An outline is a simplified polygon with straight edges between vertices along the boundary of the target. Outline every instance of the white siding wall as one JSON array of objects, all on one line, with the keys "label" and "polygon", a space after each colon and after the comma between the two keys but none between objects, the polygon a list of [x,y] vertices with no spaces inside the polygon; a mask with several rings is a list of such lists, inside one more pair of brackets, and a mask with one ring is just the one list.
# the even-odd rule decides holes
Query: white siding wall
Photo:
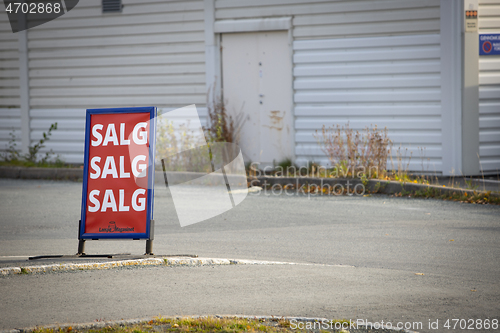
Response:
[{"label": "white siding wall", "polygon": [[30,109],[31,133],[32,142],[35,143],[42,137],[42,133],[48,131],[52,123],[58,122],[58,129],[52,132],[49,140],[44,143],[46,147],[43,152],[51,150],[67,163],[83,163],[84,143],[85,119],[85,109]]},{"label": "white siding wall", "polygon": [[418,1],[398,1],[386,0],[352,1],[256,0],[252,1],[216,0],[216,19],[221,20],[283,16],[293,16],[294,87],[296,159],[298,163],[308,160],[325,163],[326,158],[313,135],[316,129],[320,130],[322,126],[343,125],[349,122],[351,128],[362,129],[367,126],[376,125],[380,128],[387,127],[396,146],[408,147],[413,154],[410,169],[422,172],[422,161],[418,147],[425,147],[424,171],[442,172],[440,65],[440,14],[439,1],[434,0]]},{"label": "white siding wall", "polygon": [[[1,13],[0,18],[0,155],[7,149],[11,138],[10,132],[14,134],[16,139],[17,148],[21,149],[21,135],[20,131],[21,127],[20,114],[19,67],[18,44],[18,35],[13,33],[9,24],[8,17],[5,13]],[[0,9],[3,10],[4,8],[3,4],[0,4]]]},{"label": "white siding wall", "polygon": [[439,1],[435,0],[367,0],[363,1],[301,0],[216,0],[216,20],[231,19],[254,18],[278,16],[293,16],[293,35],[295,40],[304,39],[336,38],[362,36],[401,35],[435,32],[439,31]]},{"label": "white siding wall", "polygon": [[440,65],[439,35],[414,35],[409,36],[335,39],[294,42],[294,74],[296,130],[296,153],[298,157],[308,160],[324,160],[324,156],[313,135],[316,129],[327,126],[345,125],[348,121],[351,128],[360,130],[367,126],[376,125],[380,128],[388,127],[390,137],[397,146],[402,145],[414,153],[410,165],[413,170],[421,171],[422,167],[418,147],[425,147],[425,157],[431,159],[429,171],[441,171]]},{"label": "white siding wall", "polygon": [[0,160],[2,156],[9,147],[11,139],[13,138],[12,135],[14,136],[14,143],[16,144],[15,148],[21,150],[21,125],[20,108],[0,108]]},{"label": "white siding wall", "polygon": [[58,122],[58,129],[47,144],[47,149],[51,148],[67,162],[80,164],[83,160],[84,108],[135,106],[179,107],[192,104],[203,107],[205,103],[205,79],[203,1],[180,1],[124,0],[123,13],[101,14],[101,0],[86,0],[81,2],[71,11],[62,17],[28,31],[31,122],[32,128],[31,138],[33,142],[39,140],[43,132],[49,128],[51,123]]},{"label": "white siding wall", "polygon": [[[498,173],[500,170],[500,56],[480,56],[479,61],[479,100],[480,150],[480,156],[481,166],[484,172],[489,173]],[[479,19],[479,34],[495,33],[500,34],[500,0],[480,0],[478,17]]]},{"label": "white siding wall", "polygon": [[[19,77],[18,35],[13,33],[12,32],[6,13],[2,12],[0,16],[0,108],[10,108],[15,107],[19,108],[20,104]],[[4,9],[3,4],[0,4],[0,11]]]}]

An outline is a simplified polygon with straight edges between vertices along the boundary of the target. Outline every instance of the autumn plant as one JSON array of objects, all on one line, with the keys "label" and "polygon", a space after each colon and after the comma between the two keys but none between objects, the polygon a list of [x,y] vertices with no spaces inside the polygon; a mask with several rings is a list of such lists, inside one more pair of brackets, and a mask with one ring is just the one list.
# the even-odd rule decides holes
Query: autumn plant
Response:
[{"label": "autumn plant", "polygon": [[200,141],[202,138],[189,128],[189,121],[176,127],[172,121],[159,117],[157,124],[156,157],[155,163],[159,168],[161,164],[161,159],[164,159],[170,171],[194,171],[198,172],[207,171],[204,167],[209,162],[206,162],[207,156],[202,156],[204,151],[191,148],[201,145]]},{"label": "autumn plant", "polygon": [[173,155],[177,155],[180,151],[188,149],[192,146],[195,140],[193,131],[189,130],[189,123],[180,125],[178,130],[176,131],[173,121],[165,120],[161,117],[158,117],[157,126],[156,155],[157,158]]},{"label": "autumn plant", "polygon": [[[39,155],[38,155],[40,150],[45,147],[44,143],[49,139],[51,135],[53,130],[57,130],[57,122],[52,124],[51,125],[47,133],[43,132],[42,137],[43,138],[39,140],[39,142],[32,146],[28,146],[28,153],[29,154],[25,155],[25,159],[29,162],[31,162],[36,163]],[[50,151],[45,153],[44,158],[43,156],[39,161],[43,163],[47,162],[50,157],[53,153],[52,149]]]},{"label": "autumn plant", "polygon": [[[391,166],[391,170],[390,177],[398,181],[402,181],[404,182],[411,181],[408,172],[410,164],[412,157],[412,153],[406,147],[404,148],[400,145],[395,152],[395,156],[396,160],[395,161],[392,155],[390,156]],[[409,152],[409,156],[408,153]]]},{"label": "autumn plant", "polygon": [[239,135],[243,122],[243,114],[241,113],[234,117],[227,110],[225,101],[217,95],[214,88],[212,92],[208,92],[207,96],[212,93],[212,98],[211,102],[207,102],[207,107],[208,117],[207,126],[204,126],[203,129],[209,142],[225,142],[238,143],[239,139]]},{"label": "autumn plant", "polygon": [[322,131],[316,131],[315,136],[322,150],[328,157],[335,173],[344,177],[354,177],[385,178],[387,171],[387,160],[390,155],[393,142],[388,137],[388,128],[378,129],[376,125],[373,127],[367,127],[361,131],[350,129],[349,123],[344,126],[329,127],[323,126]]}]

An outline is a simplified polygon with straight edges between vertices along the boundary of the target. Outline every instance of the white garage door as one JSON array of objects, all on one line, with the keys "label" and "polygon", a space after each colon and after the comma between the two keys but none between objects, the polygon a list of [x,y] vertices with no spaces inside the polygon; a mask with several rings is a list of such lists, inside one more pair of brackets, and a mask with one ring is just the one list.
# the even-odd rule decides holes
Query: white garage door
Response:
[{"label": "white garage door", "polygon": [[244,116],[239,142],[246,161],[260,162],[262,167],[293,158],[292,76],[292,65],[287,31],[275,31],[271,32],[233,33],[222,34],[222,81],[224,98],[227,102],[227,109],[234,115],[240,113]]}]

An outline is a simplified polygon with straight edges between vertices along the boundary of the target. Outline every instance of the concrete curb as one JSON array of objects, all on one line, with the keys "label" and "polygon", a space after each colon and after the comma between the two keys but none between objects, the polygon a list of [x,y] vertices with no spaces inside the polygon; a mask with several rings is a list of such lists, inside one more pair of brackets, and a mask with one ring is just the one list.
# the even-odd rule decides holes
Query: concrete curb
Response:
[{"label": "concrete curb", "polygon": [[[42,329],[57,331],[67,331],[71,326],[71,330],[78,330],[101,329],[107,327],[132,325],[141,324],[145,324],[160,319],[177,319],[190,318],[194,319],[203,318],[232,319],[248,319],[272,321],[284,320],[300,322],[329,322],[334,319],[323,318],[305,317],[266,316],[233,315],[218,315],[208,316],[205,315],[201,316],[181,316],[149,317],[136,319],[109,321],[83,323],[79,324],[72,324],[68,323],[39,326],[18,329],[4,330],[0,330],[0,333],[30,333]],[[417,333],[419,332],[402,329],[392,328],[386,325],[379,328],[381,329],[391,330],[395,332],[412,333]],[[362,325],[357,325],[358,328],[368,328],[374,324],[367,322]]]},{"label": "concrete curb", "polygon": [[[33,179],[56,180],[60,180],[83,181],[83,168],[51,168],[29,167],[16,167],[0,166],[0,178],[21,179]],[[155,171],[155,184],[164,184],[164,176],[162,171]],[[185,175],[186,179],[191,179],[194,173],[186,172]],[[199,173],[200,177],[206,174]]]},{"label": "concrete curb", "polygon": [[[60,180],[83,181],[83,169],[79,168],[54,168],[24,167],[12,167],[0,166],[0,178],[23,179],[35,179],[56,180]],[[163,173],[157,171],[155,175],[155,181],[164,183]]]},{"label": "concrete curb", "polygon": [[0,275],[4,276],[20,274],[29,274],[65,271],[104,269],[108,269],[121,267],[142,266],[159,266],[161,265],[174,267],[183,266],[191,266],[189,267],[202,266],[229,265],[313,265],[339,267],[354,267],[346,265],[329,265],[319,264],[297,263],[268,261],[233,259],[205,258],[169,258],[154,258],[127,260],[111,261],[99,263],[95,262],[87,263],[71,263],[27,266],[21,267],[10,267],[0,268]]},{"label": "concrete curb", "polygon": [[[403,192],[414,192],[431,190],[440,194],[452,194],[457,193],[470,195],[481,194],[487,194],[488,192],[477,190],[411,183],[403,183],[395,181],[372,180],[368,180],[365,186],[366,190],[371,193],[392,194]],[[8,167],[2,166],[0,169],[0,178],[27,179],[73,180],[74,181],[82,181],[83,177],[83,170],[79,168],[42,168]],[[348,179],[344,178],[326,178],[304,177],[282,177],[261,176],[247,178],[251,185],[263,187],[267,185],[272,186],[276,184],[284,186],[287,185],[293,185],[297,188],[303,185],[330,186],[341,185],[345,187],[349,184],[350,188],[363,183],[360,179],[352,178]],[[155,171],[155,183],[159,184],[164,182],[164,177],[162,171]],[[500,198],[500,193],[490,193],[489,196]]]},{"label": "concrete curb", "polygon": [[[406,183],[395,181],[373,180],[366,180],[365,185],[366,193],[394,194],[402,192],[408,192],[413,193],[419,191],[426,191],[431,190],[436,193],[442,194],[453,194],[457,193],[462,194],[467,193],[467,195],[486,194],[495,197],[500,198],[500,193],[490,193],[483,191],[459,188],[447,187],[414,183]],[[250,185],[263,187],[277,184],[282,186],[291,185],[297,188],[302,186],[313,185],[321,187],[326,186],[334,187],[340,185],[345,188],[349,185],[349,189],[353,189],[356,185],[363,184],[362,180],[355,178],[325,178],[303,177],[281,177],[261,176],[259,177],[249,178]]]},{"label": "concrete curb", "polygon": [[44,168],[34,167],[30,168],[22,167],[8,167],[2,166],[0,169],[0,178],[27,179],[39,179],[62,180],[66,180],[81,181],[83,178],[83,170],[79,168]]}]

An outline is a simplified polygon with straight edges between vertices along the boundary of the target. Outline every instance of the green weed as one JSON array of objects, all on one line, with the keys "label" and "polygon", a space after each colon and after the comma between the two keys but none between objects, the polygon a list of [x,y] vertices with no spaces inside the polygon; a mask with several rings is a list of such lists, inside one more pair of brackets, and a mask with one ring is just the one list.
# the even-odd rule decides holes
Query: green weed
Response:
[{"label": "green weed", "polygon": [[[42,132],[42,137],[36,144],[28,146],[28,153],[22,154],[17,146],[16,137],[13,131],[9,133],[10,137],[9,143],[6,152],[2,154],[0,164],[0,166],[9,166],[32,167],[66,167],[66,164],[51,150],[42,155],[40,152],[45,146],[45,142],[49,140],[54,130],[57,130],[57,122],[51,125],[47,132]],[[53,159],[54,155],[56,159]]]}]

